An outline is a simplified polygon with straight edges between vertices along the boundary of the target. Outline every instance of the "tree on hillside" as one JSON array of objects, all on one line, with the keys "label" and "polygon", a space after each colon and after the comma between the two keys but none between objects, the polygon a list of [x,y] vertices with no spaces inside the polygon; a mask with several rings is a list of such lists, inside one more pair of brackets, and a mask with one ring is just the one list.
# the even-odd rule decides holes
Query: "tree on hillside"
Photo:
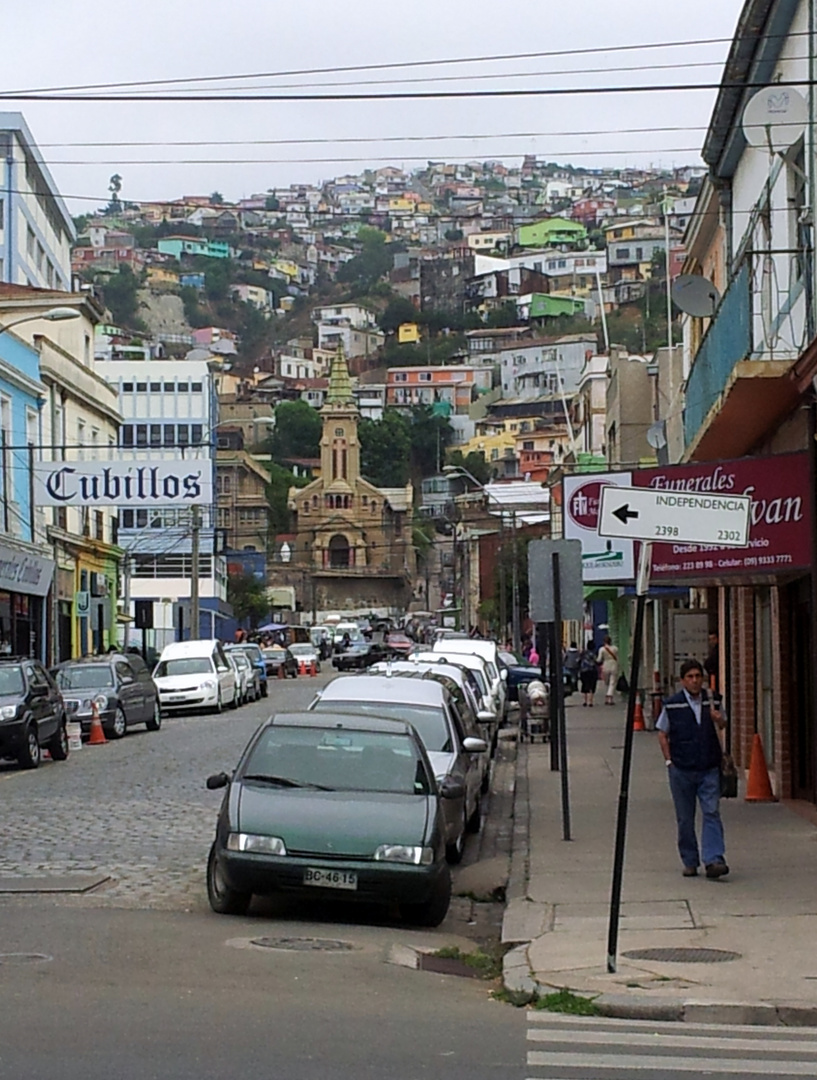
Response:
[{"label": "tree on hillside", "polygon": [[445,456],[445,450],[452,440],[454,432],[448,417],[434,412],[430,406],[415,406],[412,410],[409,432],[411,445],[410,454],[411,471],[413,476],[421,478],[436,475],[441,469]]},{"label": "tree on hillside", "polygon": [[320,456],[320,441],[322,430],[322,421],[319,413],[303,400],[291,402],[282,402],[275,408],[275,427],[269,442],[271,456],[276,463],[281,464],[292,458],[316,458]]},{"label": "tree on hillside", "polygon": [[266,616],[270,609],[264,581],[257,578],[252,574],[244,573],[229,576],[227,583],[227,600],[239,620],[247,619],[256,622]]},{"label": "tree on hillside", "polygon": [[402,323],[414,323],[422,321],[422,315],[410,300],[403,297],[396,297],[389,302],[383,313],[379,316],[378,322],[381,330],[387,334],[395,332]]},{"label": "tree on hillside", "polygon": [[448,460],[451,465],[462,468],[468,472],[481,484],[485,484],[489,482],[492,476],[490,466],[486,461],[483,453],[479,451],[471,451],[465,456],[461,450],[454,450],[448,456]]},{"label": "tree on hillside", "polygon": [[218,191],[214,191],[209,198],[209,202],[211,206],[219,206],[224,204],[224,198],[222,194]]},{"label": "tree on hillside", "polygon": [[407,417],[396,410],[390,409],[385,411],[381,421],[362,419],[358,429],[361,452],[361,473],[372,483],[379,487],[399,487],[405,485],[409,476],[410,452],[411,444],[410,423]]},{"label": "tree on hillside", "polygon": [[291,514],[288,503],[289,491],[292,487],[303,487],[312,482],[306,477],[296,477],[289,469],[274,462],[268,462],[267,467],[270,474],[270,479],[267,489],[267,499],[270,509],[269,525],[271,535],[275,536],[281,533],[287,533],[291,531]]},{"label": "tree on hillside", "polygon": [[338,283],[350,285],[354,293],[364,294],[385,274],[389,272],[393,265],[393,254],[386,243],[387,235],[379,230],[364,226],[359,229],[357,239],[362,245],[362,250],[350,260],[342,265],[335,276]]},{"label": "tree on hillside", "polygon": [[109,183],[109,189],[111,197],[107,207],[107,212],[113,214],[121,213],[122,207],[122,203],[119,197],[122,187],[122,176],[118,173],[111,176]]},{"label": "tree on hillside", "polygon": [[131,330],[145,331],[147,327],[139,315],[138,290],[141,282],[129,265],[124,263],[119,266],[119,272],[108,277],[103,286],[104,302],[109,309],[115,323]]}]

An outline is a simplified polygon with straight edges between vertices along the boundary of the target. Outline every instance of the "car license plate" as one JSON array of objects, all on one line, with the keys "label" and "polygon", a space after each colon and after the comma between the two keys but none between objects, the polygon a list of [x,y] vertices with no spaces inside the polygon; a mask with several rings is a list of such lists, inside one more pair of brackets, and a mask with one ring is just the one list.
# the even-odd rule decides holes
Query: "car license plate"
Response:
[{"label": "car license plate", "polygon": [[176,694],[174,695],[170,695],[168,698],[169,701],[176,701],[181,702],[186,700],[186,695],[180,694]]},{"label": "car license plate", "polygon": [[306,868],[304,872],[304,884],[308,885],[350,890],[356,890],[358,885],[357,873],[353,872],[334,870],[325,870],[317,868]]}]

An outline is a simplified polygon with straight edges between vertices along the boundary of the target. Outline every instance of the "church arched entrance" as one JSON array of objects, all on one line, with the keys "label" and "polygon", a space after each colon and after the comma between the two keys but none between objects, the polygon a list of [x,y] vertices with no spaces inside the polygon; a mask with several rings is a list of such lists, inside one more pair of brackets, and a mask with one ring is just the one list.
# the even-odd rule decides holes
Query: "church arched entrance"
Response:
[{"label": "church arched entrance", "polygon": [[347,538],[341,534],[336,534],[330,538],[328,546],[330,568],[335,569],[343,569],[350,567],[350,547]]}]

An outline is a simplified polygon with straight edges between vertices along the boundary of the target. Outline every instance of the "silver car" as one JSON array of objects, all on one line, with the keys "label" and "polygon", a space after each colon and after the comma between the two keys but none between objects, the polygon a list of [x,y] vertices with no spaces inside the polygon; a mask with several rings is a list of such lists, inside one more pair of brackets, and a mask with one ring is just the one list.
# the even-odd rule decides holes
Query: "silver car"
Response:
[{"label": "silver car", "polygon": [[481,792],[487,744],[462,714],[448,689],[437,680],[425,678],[421,672],[387,675],[351,675],[338,677],[319,692],[309,710],[321,712],[338,712],[406,721],[414,726],[424,745],[439,785],[450,781],[464,786],[462,797],[444,800],[443,805],[447,860],[457,864],[463,857],[466,833],[478,831],[481,821]]}]

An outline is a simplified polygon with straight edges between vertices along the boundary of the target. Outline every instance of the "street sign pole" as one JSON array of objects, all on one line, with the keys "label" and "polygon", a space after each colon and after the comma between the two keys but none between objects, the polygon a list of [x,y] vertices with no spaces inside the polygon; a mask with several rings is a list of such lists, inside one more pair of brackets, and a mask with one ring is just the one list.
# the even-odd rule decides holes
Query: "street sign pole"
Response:
[{"label": "street sign pole", "polygon": [[621,900],[633,742],[634,722],[642,645],[645,604],[648,590],[652,551],[651,542],[642,543],[638,571],[636,615],[633,639],[629,690],[616,831],[607,946],[607,971],[615,974]]},{"label": "street sign pole", "polygon": [[[551,701],[550,749],[550,770],[558,772],[560,768],[559,753],[559,742],[558,735],[560,720],[559,714],[555,712]],[[548,670],[552,673],[556,667],[557,635],[556,625],[553,621],[546,624],[548,655],[549,659]]]},{"label": "street sign pole", "polygon": [[[559,761],[561,776],[562,813],[563,823],[563,840],[571,841],[571,827],[569,797],[567,747],[563,689],[562,634],[561,582],[558,550],[553,550],[552,555],[554,631],[553,635],[554,647],[554,663],[551,669],[551,715],[557,718],[558,729]],[[551,732],[551,742],[555,741],[555,734]]]}]

